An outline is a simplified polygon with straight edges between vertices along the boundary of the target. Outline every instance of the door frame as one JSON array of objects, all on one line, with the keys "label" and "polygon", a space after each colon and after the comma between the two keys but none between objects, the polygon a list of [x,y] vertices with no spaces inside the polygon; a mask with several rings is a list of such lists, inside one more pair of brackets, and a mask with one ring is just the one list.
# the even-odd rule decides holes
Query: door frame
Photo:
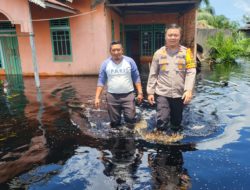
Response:
[{"label": "door frame", "polygon": [[5,69],[5,61],[3,56],[3,52],[1,39],[0,37],[0,57],[2,66],[1,69]]}]

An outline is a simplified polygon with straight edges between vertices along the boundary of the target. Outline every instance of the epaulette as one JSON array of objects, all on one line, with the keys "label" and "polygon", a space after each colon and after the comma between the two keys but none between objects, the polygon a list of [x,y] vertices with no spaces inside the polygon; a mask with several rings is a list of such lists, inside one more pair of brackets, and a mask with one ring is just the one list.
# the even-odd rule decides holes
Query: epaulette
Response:
[{"label": "epaulette", "polygon": [[181,46],[180,44],[180,51],[185,50],[189,49],[188,48],[184,46]]}]

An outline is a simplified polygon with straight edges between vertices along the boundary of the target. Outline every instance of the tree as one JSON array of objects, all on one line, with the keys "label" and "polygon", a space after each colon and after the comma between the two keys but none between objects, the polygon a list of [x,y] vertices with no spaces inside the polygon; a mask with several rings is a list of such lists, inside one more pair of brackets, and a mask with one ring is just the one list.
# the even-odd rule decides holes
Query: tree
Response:
[{"label": "tree", "polygon": [[208,0],[202,0],[201,3],[203,3],[207,6],[210,6],[210,1]]},{"label": "tree", "polygon": [[201,8],[198,10],[202,12],[207,12],[213,15],[215,14],[214,8],[210,5],[210,1],[208,0],[202,0],[201,3],[202,4],[204,4],[206,6]]},{"label": "tree", "polygon": [[238,23],[234,21],[230,21],[228,18],[223,15],[215,15],[215,13],[214,9],[210,4],[209,0],[202,0],[202,3],[206,6],[202,8],[199,8],[198,16],[197,21],[198,19],[198,27],[205,28],[212,28],[225,29],[229,29],[236,30],[239,28],[239,24]]}]

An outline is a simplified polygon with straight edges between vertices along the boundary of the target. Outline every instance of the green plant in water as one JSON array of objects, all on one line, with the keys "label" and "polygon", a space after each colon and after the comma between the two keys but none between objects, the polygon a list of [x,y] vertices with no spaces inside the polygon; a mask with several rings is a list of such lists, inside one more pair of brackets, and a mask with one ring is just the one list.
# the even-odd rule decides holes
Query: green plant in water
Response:
[{"label": "green plant in water", "polygon": [[221,63],[228,64],[235,63],[237,58],[241,57],[250,56],[250,39],[245,37],[242,33],[236,32],[231,35],[226,35],[222,32],[218,32],[215,36],[209,38],[207,42],[208,46],[211,51],[209,57],[213,62],[217,63]]},{"label": "green plant in water", "polygon": [[242,69],[240,65],[236,64],[216,64],[214,65],[213,66],[213,72],[209,77],[210,80],[219,82],[220,81],[229,81],[232,74],[242,73]]}]

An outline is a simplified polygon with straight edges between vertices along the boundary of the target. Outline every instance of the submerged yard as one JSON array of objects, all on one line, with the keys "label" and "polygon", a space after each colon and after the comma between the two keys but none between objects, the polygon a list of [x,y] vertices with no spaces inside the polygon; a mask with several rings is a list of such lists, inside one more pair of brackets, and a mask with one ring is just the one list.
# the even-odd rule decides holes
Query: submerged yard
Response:
[{"label": "submerged yard", "polygon": [[[250,147],[250,103],[249,99],[250,87],[250,62],[240,60],[236,67],[225,67],[219,66],[212,71],[203,68],[202,72],[197,77],[196,91],[192,104],[186,107],[184,114],[184,139],[178,144],[165,145],[145,141],[124,128],[118,132],[113,133],[109,131],[107,113],[105,106],[99,110],[93,109],[93,104],[97,79],[96,77],[57,77],[41,78],[41,89],[36,91],[34,78],[23,78],[19,76],[7,76],[8,85],[1,80],[0,99],[0,189],[89,189],[93,190],[106,189],[223,189],[248,189],[250,185],[249,179],[250,175],[249,151]],[[155,110],[145,102],[137,107],[137,112],[140,117],[147,120],[149,125],[154,126]],[[103,95],[103,105],[105,105],[105,99]]]}]

